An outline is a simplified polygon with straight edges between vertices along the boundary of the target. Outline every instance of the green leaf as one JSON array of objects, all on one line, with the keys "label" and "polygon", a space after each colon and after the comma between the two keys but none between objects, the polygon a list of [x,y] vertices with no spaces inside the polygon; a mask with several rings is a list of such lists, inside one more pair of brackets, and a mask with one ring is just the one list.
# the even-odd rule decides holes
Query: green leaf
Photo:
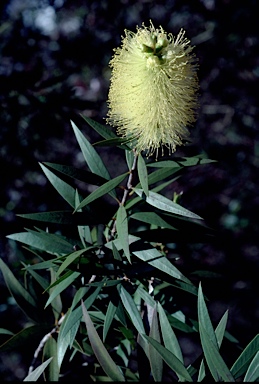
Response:
[{"label": "green leaf", "polygon": [[94,143],[94,144],[92,145],[101,147],[112,146],[118,146],[126,150],[127,146],[123,144],[125,144],[133,140],[131,139],[122,138],[120,137],[115,137],[117,138],[113,138],[100,141]]},{"label": "green leaf", "polygon": [[185,368],[183,364],[174,354],[164,347],[158,342],[149,336],[143,335],[143,337],[147,339],[152,346],[156,349],[168,366],[178,375],[184,378],[186,381],[191,382],[193,381],[191,377],[186,368]]},{"label": "green leaf", "polygon": [[47,162],[43,162],[44,165],[57,171],[71,178],[90,184],[99,186],[103,184],[108,180],[104,178],[92,172],[91,172],[84,170],[79,169],[72,166],[64,165],[53,163]]},{"label": "green leaf", "polygon": [[93,225],[100,224],[105,222],[106,218],[101,215],[94,215],[90,212],[86,212],[80,213],[79,212],[73,213],[73,211],[52,211],[48,212],[45,212],[25,214],[18,214],[17,216],[27,219],[31,219],[31,220],[57,224],[66,225]]},{"label": "green leaf", "polygon": [[[161,356],[157,351],[152,345],[153,344],[149,343],[149,356],[152,374],[155,382],[161,382],[162,378],[163,368],[163,362]],[[152,320],[150,328],[150,332],[149,336],[153,338],[155,340],[160,344],[161,340],[160,337],[158,321],[156,307],[153,312]]]},{"label": "green leaf", "polygon": [[210,163],[215,162],[215,160],[205,159],[198,157],[184,157],[180,159],[175,160],[177,161],[167,160],[154,162],[147,164],[147,165],[151,167],[166,168],[180,168],[188,166],[193,166],[202,164],[206,164]]},{"label": "green leaf", "polygon": [[152,224],[164,228],[172,229],[174,230],[175,228],[169,224],[164,220],[157,214],[154,212],[136,212],[138,213],[134,213],[129,217],[146,223]]},{"label": "green leaf", "polygon": [[44,372],[45,380],[46,381],[59,381],[59,368],[57,358],[57,344],[56,340],[52,337],[49,337],[47,341],[44,346],[43,352],[44,360],[48,361],[48,358],[52,358],[51,362],[50,363],[46,368]]},{"label": "green leaf", "polygon": [[143,323],[139,312],[136,305],[131,296],[124,288],[123,286],[119,286],[119,292],[121,300],[125,308],[128,313],[133,325],[134,325],[138,332],[141,334],[145,333],[145,331]]},{"label": "green leaf", "polygon": [[81,273],[79,272],[74,272],[70,271],[66,274],[66,278],[63,277],[55,282],[58,284],[53,290],[50,295],[45,306],[45,309],[55,298],[55,297],[65,290],[65,289],[73,283],[73,281],[77,279],[77,277],[81,275]]},{"label": "green leaf", "polygon": [[183,363],[185,363],[184,362],[181,349],[177,339],[168,319],[164,310],[160,303],[158,303],[158,308],[159,318],[161,329],[163,339],[166,349],[167,349],[171,352]]},{"label": "green leaf", "polygon": [[137,166],[138,174],[141,186],[144,192],[147,197],[149,196],[148,183],[148,176],[146,164],[143,158],[139,152]]},{"label": "green leaf", "polygon": [[46,167],[43,164],[39,163],[39,164],[46,176],[53,186],[62,197],[74,208],[75,194],[75,189],[58,177]]},{"label": "green leaf", "polygon": [[231,372],[233,376],[237,379],[238,378],[245,373],[250,363],[257,352],[258,352],[259,348],[259,334],[257,334],[254,338],[246,347],[235,362],[231,368]]},{"label": "green leaf", "polygon": [[125,255],[130,263],[131,261],[130,257],[129,244],[129,240],[128,225],[127,214],[125,209],[123,205],[120,205],[120,206],[117,212],[116,222],[116,226],[118,237],[118,239],[125,254]]},{"label": "green leaf", "polygon": [[245,376],[244,378],[244,382],[252,382],[256,381],[259,377],[259,351],[258,351],[253,359],[250,364],[247,371]]},{"label": "green leaf", "polygon": [[[52,309],[55,319],[56,323],[57,322],[59,318],[62,311],[62,303],[60,295],[58,294],[52,301],[51,303]],[[55,268],[50,268],[51,281],[51,285],[57,281],[57,277],[56,272],[54,269]],[[50,295],[52,293],[55,288],[50,288],[49,291]]]},{"label": "green leaf", "polygon": [[75,212],[94,201],[95,200],[101,197],[105,194],[110,192],[122,182],[128,174],[129,173],[125,173],[121,175],[111,180],[110,180],[98,188],[94,191],[87,197],[76,207]]},{"label": "green leaf", "polygon": [[14,333],[6,329],[2,328],[0,328],[0,334],[10,335],[13,336],[14,334]]},{"label": "green leaf", "polygon": [[218,347],[217,340],[210,320],[205,302],[202,291],[201,285],[199,285],[198,296],[198,308],[199,330],[203,352],[210,371],[215,381],[219,381],[222,379],[227,382],[231,381],[231,382],[235,381],[232,375],[221,356],[219,352]]},{"label": "green leaf", "polygon": [[30,294],[20,283],[16,278],[7,265],[0,258],[0,268],[2,272],[6,285],[9,291],[15,300],[17,304],[26,314],[28,316],[32,319],[37,321],[39,316],[37,313],[37,304],[34,299]]},{"label": "green leaf", "polygon": [[[150,185],[158,182],[165,179],[166,178],[172,175],[178,171],[178,169],[170,169],[166,168],[164,169],[160,169],[153,172],[148,175],[148,184]],[[138,184],[136,187],[138,188]],[[177,179],[179,177],[178,175]]]},{"label": "green leaf", "polygon": [[112,303],[112,301],[110,301],[108,306],[105,318],[103,330],[103,342],[105,342],[106,337],[110,327],[115,315],[117,310],[117,306]]},{"label": "green leaf", "polygon": [[169,212],[175,214],[195,219],[202,219],[201,217],[177,204],[165,197],[157,193],[150,191],[149,192],[149,197],[143,197],[143,191],[144,190],[135,188],[134,192],[141,197],[149,204],[163,211]]},{"label": "green leaf", "polygon": [[85,253],[90,249],[95,248],[91,246],[91,247],[86,248],[81,250],[76,251],[67,256],[64,261],[59,268],[57,272],[57,276],[58,276],[72,263],[78,258]]},{"label": "green leaf", "polygon": [[147,250],[137,251],[133,251],[132,253],[140,259],[144,261],[149,263],[151,265],[156,268],[177,279],[179,279],[189,284],[191,284],[191,283],[173,264],[155,248],[145,249]]},{"label": "green leaf", "polygon": [[119,252],[118,251],[114,243],[114,241],[110,242],[112,243],[112,250],[115,261],[116,260],[122,261],[122,259]]},{"label": "green leaf", "polygon": [[92,119],[81,114],[82,118],[98,133],[103,137],[106,139],[108,139],[117,138],[118,136],[108,127],[97,122]]},{"label": "green leaf", "polygon": [[85,160],[88,166],[92,172],[108,180],[110,179],[110,177],[109,173],[104,164],[100,156],[86,138],[72,121],[71,120],[71,124],[75,134],[77,140],[80,147]]},{"label": "green leaf", "polygon": [[24,243],[35,248],[49,253],[54,255],[59,254],[59,255],[63,254],[69,254],[73,250],[73,246],[66,240],[61,236],[45,232],[38,232],[30,230],[30,232],[24,232],[8,235],[7,238]]},{"label": "green leaf", "polygon": [[51,330],[51,326],[44,324],[40,323],[42,324],[35,325],[25,328],[16,334],[14,335],[6,341],[0,346],[0,351],[3,352],[8,352],[16,350],[22,347],[24,348],[24,346],[28,341],[29,340],[41,340],[43,336]]},{"label": "green leaf", "polygon": [[37,380],[41,375],[45,369],[50,363],[53,358],[51,357],[39,366],[33,371],[28,375],[26,377],[23,381],[37,381]]},{"label": "green leaf", "polygon": [[93,324],[90,317],[84,304],[82,303],[83,316],[86,326],[90,342],[95,355],[106,374],[114,381],[126,381],[123,375],[118,367],[112,359],[109,354],[107,350],[103,344]]}]

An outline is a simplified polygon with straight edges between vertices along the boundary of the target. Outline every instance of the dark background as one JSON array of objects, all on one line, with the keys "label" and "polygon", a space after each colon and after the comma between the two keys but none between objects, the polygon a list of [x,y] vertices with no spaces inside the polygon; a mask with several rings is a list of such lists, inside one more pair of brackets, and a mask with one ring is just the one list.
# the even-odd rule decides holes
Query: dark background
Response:
[{"label": "dark background", "polygon": [[[258,78],[259,74],[258,14],[256,10],[256,0],[241,2],[235,0],[153,1],[121,1],[12,0],[1,1],[0,42],[0,141],[0,169],[1,175],[0,202],[0,255],[18,276],[20,267],[19,260],[24,258],[19,245],[6,239],[5,235],[22,231],[28,224],[15,216],[20,213],[67,209],[66,205],[47,181],[38,164],[39,161],[50,161],[84,168],[84,162],[70,125],[71,118],[93,143],[97,136],[83,121],[79,112],[102,122],[107,110],[106,102],[110,75],[108,64],[114,49],[119,45],[125,28],[133,31],[143,22],[148,25],[151,18],[155,27],[161,26],[176,35],[182,27],[186,30],[186,35],[196,47],[195,52],[199,60],[200,104],[198,121],[191,130],[191,145],[178,149],[176,156],[186,156],[202,154],[218,162],[206,166],[190,168],[169,190],[169,194],[183,191],[181,204],[205,218],[206,223],[217,231],[217,240],[210,244],[178,244],[174,252],[181,257],[179,267],[187,276],[198,270],[214,272],[215,278],[202,278],[204,291],[210,299],[209,307],[214,321],[229,309],[228,329],[240,342],[242,348],[258,333],[259,307],[258,280],[259,248],[258,238],[259,192]],[[26,320],[10,297],[1,279],[0,326],[18,333],[26,324]],[[1,356],[0,371],[4,380],[23,379],[27,371],[22,354],[16,352]],[[113,177],[118,173],[118,155],[108,148],[101,152]],[[187,355],[192,356],[192,347],[186,338],[183,348]],[[186,312],[190,311],[187,301]]]}]

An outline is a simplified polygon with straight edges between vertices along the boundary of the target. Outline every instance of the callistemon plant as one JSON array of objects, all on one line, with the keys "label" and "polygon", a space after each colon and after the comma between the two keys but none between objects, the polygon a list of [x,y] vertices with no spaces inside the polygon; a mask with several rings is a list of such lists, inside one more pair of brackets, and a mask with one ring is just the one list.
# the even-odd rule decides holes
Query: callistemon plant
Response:
[{"label": "callistemon plant", "polygon": [[[177,268],[175,250],[178,242],[208,242],[213,233],[203,222],[202,217],[179,204],[179,195],[173,190],[175,181],[187,168],[212,162],[200,156],[179,158],[172,154],[188,134],[186,127],[195,121],[197,101],[197,66],[192,47],[182,31],[175,37],[165,32],[162,27],[156,30],[152,23],[148,28],[143,25],[136,33],[127,31],[121,47],[116,49],[111,62],[112,72],[108,103],[109,109],[107,122],[117,128],[118,137],[112,129],[83,116],[84,122],[104,138],[93,145],[72,121],[72,127],[86,163],[84,169],[53,163],[40,164],[45,176],[68,204],[69,210],[21,214],[23,218],[38,222],[35,228],[7,236],[24,244],[26,248],[26,262],[21,262],[24,275],[23,284],[0,258],[0,267],[11,294],[29,319],[30,324],[0,346],[0,351],[10,350],[21,344],[25,347],[27,339],[37,342],[36,350],[25,349],[27,356],[31,353],[32,361],[25,381],[35,381],[44,373],[45,380],[54,381],[63,380],[70,371],[70,377],[88,382],[103,381],[185,381],[202,380],[206,377],[218,381],[232,381],[236,380],[253,381],[259,378],[258,334],[229,369],[219,349],[225,335],[234,345],[238,341],[226,331],[227,311],[222,317],[215,330],[210,318],[201,286],[197,286]],[[97,150],[98,146],[117,146],[129,170],[112,178]],[[190,364],[186,366],[181,340],[197,341],[197,333],[201,338]],[[194,295],[198,298],[197,316],[191,317],[183,311],[192,307]],[[77,179],[91,186],[91,193],[75,188]],[[169,147],[169,157],[159,156],[159,147]],[[65,231],[71,236],[64,236],[62,229],[65,225],[77,229]],[[1,329],[7,336],[11,331]],[[109,161],[114,166],[111,154]],[[149,157],[142,156],[143,150]],[[157,156],[152,160],[154,151]]]}]

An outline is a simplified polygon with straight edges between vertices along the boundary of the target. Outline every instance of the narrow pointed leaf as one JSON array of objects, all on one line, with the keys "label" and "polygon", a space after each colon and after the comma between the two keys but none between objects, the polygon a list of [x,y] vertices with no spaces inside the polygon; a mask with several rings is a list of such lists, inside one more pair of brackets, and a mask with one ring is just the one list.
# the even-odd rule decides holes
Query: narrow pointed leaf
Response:
[{"label": "narrow pointed leaf", "polygon": [[244,382],[252,382],[256,381],[259,377],[259,351],[258,351],[251,362],[247,370],[246,374],[244,378]]},{"label": "narrow pointed leaf", "polygon": [[52,359],[49,365],[45,368],[44,375],[46,381],[58,381],[59,379],[59,368],[57,358],[57,344],[56,340],[52,337],[50,337],[47,341],[44,346],[43,352],[44,360],[48,361],[47,360],[48,358],[52,358]]},{"label": "narrow pointed leaf", "polygon": [[41,375],[44,371],[45,369],[50,363],[52,359],[52,357],[50,357],[50,358],[39,366],[33,371],[28,375],[26,377],[23,381],[37,381],[37,380]]},{"label": "narrow pointed leaf", "polygon": [[191,382],[193,381],[190,375],[187,370],[183,364],[174,354],[164,347],[158,342],[149,336],[143,335],[143,337],[147,339],[150,344],[156,349],[168,366],[178,375],[179,375],[185,379],[186,381]]},{"label": "narrow pointed leaf", "polygon": [[0,268],[2,272],[6,285],[9,291],[15,300],[18,306],[32,319],[38,320],[37,312],[36,307],[37,309],[37,304],[34,299],[30,294],[20,283],[6,264],[0,258]]},{"label": "narrow pointed leaf", "polygon": [[125,254],[125,255],[130,263],[131,261],[130,257],[129,242],[128,223],[126,210],[123,205],[120,205],[120,206],[117,212],[116,221],[116,226],[118,237],[118,239]]},{"label": "narrow pointed leaf", "polygon": [[82,118],[98,133],[103,137],[106,139],[108,139],[117,138],[118,136],[112,131],[110,127],[103,125],[90,118],[85,116],[81,114]]},{"label": "narrow pointed leaf", "polygon": [[168,319],[164,310],[160,303],[158,303],[158,308],[159,318],[161,329],[163,340],[166,348],[176,356],[182,363],[184,362],[181,349],[177,339]]},{"label": "narrow pointed leaf", "polygon": [[64,261],[59,268],[57,272],[57,276],[58,276],[72,263],[78,258],[85,253],[90,249],[95,248],[93,247],[88,247],[88,248],[76,251],[67,256]]},{"label": "narrow pointed leaf", "polygon": [[40,166],[48,179],[53,186],[62,197],[74,208],[75,194],[75,189],[58,177],[46,167],[43,164],[39,163]]},{"label": "narrow pointed leaf", "polygon": [[[149,355],[152,374],[156,382],[161,382],[162,378],[163,368],[163,362],[161,356],[155,348],[149,342]],[[153,312],[153,313],[149,336],[151,337],[159,343],[161,343],[161,339],[160,337],[158,320],[156,307]]]},{"label": "narrow pointed leaf", "polygon": [[[149,204],[163,211],[169,212],[175,214],[195,219],[202,219],[201,217],[183,207],[178,204],[159,194],[151,191],[149,191],[149,196],[145,197],[145,201]],[[138,195],[143,198],[143,191],[144,190],[135,188],[134,190],[137,194]]]},{"label": "narrow pointed leaf", "polygon": [[73,167],[73,166],[64,165],[53,163],[47,162],[43,162],[44,165],[57,171],[64,175],[69,177],[73,179],[76,179],[84,182],[90,184],[99,186],[103,184],[108,180],[92,172]]},{"label": "narrow pointed leaf", "polygon": [[106,337],[117,310],[117,306],[112,303],[112,301],[110,301],[108,306],[105,318],[103,329],[103,342],[105,342]]},{"label": "narrow pointed leaf", "polygon": [[139,312],[135,303],[130,294],[125,290],[123,286],[119,286],[119,292],[121,300],[125,308],[129,315],[132,322],[132,323],[140,334],[146,333],[145,332],[144,326]]},{"label": "narrow pointed leaf", "polygon": [[148,183],[148,176],[146,164],[140,153],[138,156],[137,166],[138,174],[141,186],[144,192],[147,197],[149,196]]},{"label": "narrow pointed leaf", "polygon": [[138,212],[133,214],[129,217],[146,223],[156,225],[163,228],[173,229],[174,230],[175,228],[169,224],[159,216],[159,215],[154,212]]},{"label": "narrow pointed leaf", "polygon": [[64,280],[63,280],[54,288],[49,297],[45,306],[45,308],[51,303],[53,299],[55,299],[57,295],[58,295],[62,292],[69,286],[70,286],[77,277],[82,273],[78,272],[72,272],[72,274],[69,270],[69,274],[68,277]]},{"label": "narrow pointed leaf", "polygon": [[72,121],[71,120],[72,127],[83,155],[88,166],[92,172],[108,180],[110,179],[110,177],[109,173],[104,164],[100,156],[82,133]]},{"label": "narrow pointed leaf", "polygon": [[210,371],[215,381],[221,381],[219,380],[228,381],[235,381],[230,371],[221,356],[219,352],[218,345],[215,333],[213,329],[203,295],[201,286],[200,284],[198,292],[198,312],[199,326],[199,330],[201,341],[202,346],[205,358]]},{"label": "narrow pointed leaf", "polygon": [[109,354],[107,350],[101,340],[92,322],[90,317],[84,304],[82,303],[83,316],[86,326],[88,335],[91,345],[96,357],[98,360],[101,366],[107,375],[114,381],[125,381],[125,379],[118,367],[112,359]]},{"label": "narrow pointed leaf", "polygon": [[119,176],[111,180],[110,180],[98,188],[94,191],[87,197],[76,207],[75,212],[94,201],[95,200],[110,192],[122,182],[128,174],[129,173],[125,173],[125,174]]},{"label": "narrow pointed leaf", "polygon": [[191,282],[164,256],[155,248],[150,248],[150,249],[139,251],[133,251],[132,253],[140,259],[146,262],[147,262],[154,267],[160,270],[177,279],[179,279],[187,283],[191,284]]},{"label": "narrow pointed leaf", "polygon": [[246,372],[249,365],[256,353],[258,352],[259,348],[259,334],[257,334],[254,338],[246,347],[242,352],[231,368],[231,372],[235,378],[237,378],[244,374]]}]

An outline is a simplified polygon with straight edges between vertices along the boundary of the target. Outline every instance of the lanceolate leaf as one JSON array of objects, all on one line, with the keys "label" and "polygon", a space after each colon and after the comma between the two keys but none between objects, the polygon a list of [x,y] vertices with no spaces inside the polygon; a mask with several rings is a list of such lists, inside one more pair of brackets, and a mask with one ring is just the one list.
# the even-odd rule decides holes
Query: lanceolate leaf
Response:
[{"label": "lanceolate leaf", "polygon": [[52,358],[52,359],[49,365],[45,368],[44,375],[46,381],[58,381],[59,377],[59,368],[57,360],[57,344],[56,340],[52,337],[50,337],[47,341],[44,347],[43,352],[44,360],[47,360],[48,358]]},{"label": "lanceolate leaf", "polygon": [[86,326],[89,339],[93,350],[101,366],[107,375],[114,381],[126,381],[123,375],[118,367],[112,359],[109,354],[107,350],[101,340],[96,330],[86,309],[83,303],[82,305],[83,316]]},{"label": "lanceolate leaf", "polygon": [[144,261],[147,262],[154,267],[159,269],[160,270],[177,279],[179,279],[185,282],[190,284],[191,283],[173,264],[155,248],[151,248],[146,250],[138,251],[133,251],[132,253],[139,258]]},{"label": "lanceolate leaf", "polygon": [[110,177],[109,173],[104,164],[100,156],[86,138],[77,127],[73,122],[71,122],[72,126],[73,129],[82,152],[86,162],[91,171],[96,174],[108,180],[110,179]]},{"label": "lanceolate leaf", "polygon": [[98,133],[103,137],[106,139],[118,138],[118,136],[108,127],[97,122],[92,119],[81,114],[82,118]]},{"label": "lanceolate leaf", "polygon": [[94,225],[106,222],[106,218],[102,215],[94,215],[93,212],[88,212],[78,213],[80,212],[73,213],[73,211],[52,211],[50,212],[45,212],[25,214],[18,214],[17,216],[27,219],[31,219],[31,220],[57,224],[66,225]]},{"label": "lanceolate leaf", "polygon": [[0,268],[2,272],[5,282],[11,294],[20,308],[32,319],[37,319],[38,321],[37,309],[36,311],[37,305],[37,304],[34,299],[30,294],[20,283],[13,274],[9,268],[3,261],[4,260],[0,259]]},{"label": "lanceolate leaf", "polygon": [[145,161],[141,155],[142,154],[139,154],[137,164],[138,174],[141,186],[146,196],[149,196],[148,183],[148,176],[147,169]]},{"label": "lanceolate leaf", "polygon": [[37,381],[38,377],[39,378],[46,368],[50,363],[52,359],[52,357],[51,357],[39,366],[33,371],[28,375],[26,377],[23,381]]},{"label": "lanceolate leaf", "polygon": [[42,169],[46,176],[53,186],[64,199],[74,208],[75,194],[75,189],[58,177],[46,167],[43,164],[39,163]]},{"label": "lanceolate leaf", "polygon": [[84,170],[79,169],[72,166],[63,165],[54,163],[44,162],[43,163],[43,164],[50,168],[51,168],[67,176],[84,182],[90,184],[99,186],[103,184],[107,181],[106,179],[92,172],[91,172]]},{"label": "lanceolate leaf", "polygon": [[258,351],[253,359],[250,364],[247,371],[245,376],[244,378],[244,382],[252,382],[256,381],[259,377],[259,351]]},{"label": "lanceolate leaf", "polygon": [[116,226],[118,237],[119,242],[129,262],[131,262],[130,258],[129,243],[128,225],[127,214],[125,209],[123,205],[120,205],[120,206],[117,213],[116,222]]},{"label": "lanceolate leaf", "polygon": [[113,320],[117,310],[117,306],[112,303],[114,302],[110,301],[108,306],[105,318],[103,330],[103,342],[105,342],[106,337],[111,324]]},{"label": "lanceolate leaf", "polygon": [[47,302],[45,306],[45,308],[51,303],[54,298],[62,292],[69,286],[70,286],[77,277],[82,273],[78,272],[72,272],[72,274],[69,270],[67,278],[65,279],[60,279],[63,280],[59,283],[58,284],[59,279],[57,282],[58,283],[51,293]]},{"label": "lanceolate leaf", "polygon": [[33,247],[40,250],[45,251],[51,254],[68,254],[73,250],[73,246],[61,236],[44,232],[38,232],[30,230],[29,232],[24,232],[8,235],[7,238],[18,241]]},{"label": "lanceolate leaf", "polygon": [[122,182],[128,174],[129,173],[125,173],[125,174],[119,176],[111,180],[110,180],[98,188],[93,192],[86,198],[77,206],[75,211],[77,211],[83,207],[89,204],[95,200],[110,192]]},{"label": "lanceolate leaf", "polygon": [[259,334],[257,334],[254,339],[250,342],[240,355],[231,368],[231,372],[235,378],[237,378],[244,374],[256,353],[259,351]]},{"label": "lanceolate leaf", "polygon": [[208,313],[200,284],[198,294],[198,308],[199,330],[200,336],[205,358],[211,373],[215,381],[219,381],[222,380],[228,382],[230,381],[233,382],[234,378],[226,365],[219,352],[217,341],[210,319]]},{"label": "lanceolate leaf", "polygon": [[183,364],[174,354],[164,347],[158,342],[149,336],[143,335],[143,337],[147,339],[152,346],[156,349],[163,359],[174,372],[178,375],[184,378],[186,381],[191,382],[193,381],[190,375],[187,370],[184,366]]},{"label": "lanceolate leaf", "polygon": [[[149,192],[149,196],[145,197],[145,201],[149,204],[163,211],[164,211],[179,215],[195,219],[202,219],[201,217],[177,204],[165,197],[157,193],[150,191]],[[143,198],[143,191],[144,190],[135,188],[134,190],[137,194],[138,195]]]},{"label": "lanceolate leaf", "polygon": [[120,286],[118,290],[119,290],[120,297],[123,304],[128,313],[133,324],[139,333],[141,334],[145,333],[145,331],[143,323],[139,312],[136,305],[131,296],[124,288],[125,287]]},{"label": "lanceolate leaf", "polygon": [[[153,344],[149,344],[149,355],[152,374],[156,382],[161,382],[162,378],[163,368],[163,362],[161,356],[157,351],[152,345]],[[153,313],[149,336],[151,337],[159,343],[161,342],[159,328],[156,307],[153,312]]]},{"label": "lanceolate leaf", "polygon": [[129,217],[146,223],[147,223],[159,226],[160,227],[171,229],[175,229],[174,227],[169,224],[164,220],[157,214],[154,212],[138,212],[133,214]]}]

